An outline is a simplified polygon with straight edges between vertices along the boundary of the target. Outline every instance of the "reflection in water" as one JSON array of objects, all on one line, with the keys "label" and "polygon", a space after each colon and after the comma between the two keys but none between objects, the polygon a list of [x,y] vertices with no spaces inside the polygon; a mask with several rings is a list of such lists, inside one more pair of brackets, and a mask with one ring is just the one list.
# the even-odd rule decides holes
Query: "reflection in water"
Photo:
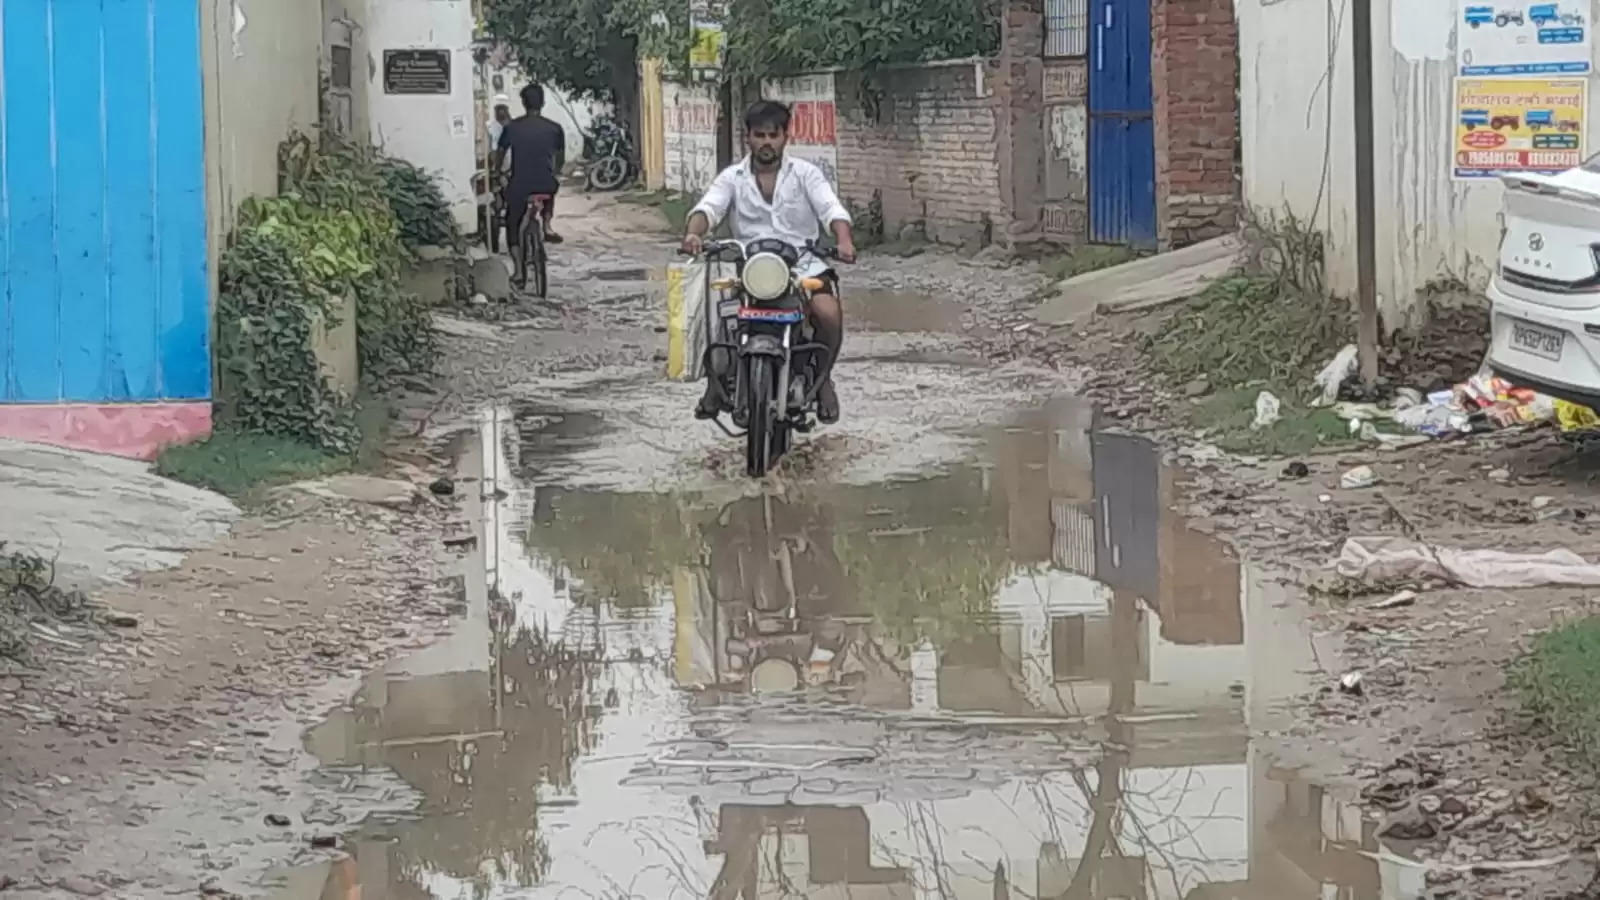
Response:
[{"label": "reflection in water", "polygon": [[[486,509],[487,567],[467,576],[485,584],[457,639],[370,679],[351,707],[311,733],[310,745],[328,766],[390,766],[427,797],[414,820],[366,827],[354,842],[354,862],[290,874],[282,896],[300,898],[359,882],[363,897],[920,898],[1236,898],[1388,900],[1418,896],[1420,871],[1380,864],[1358,851],[1375,844],[1358,811],[1274,768],[1247,735],[1307,683],[1310,634],[1269,586],[1171,513],[1175,476],[1142,441],[1096,431],[1089,408],[1063,401],[993,436],[979,463],[927,479],[868,487],[820,487],[734,499],[583,492],[531,484]],[[484,471],[518,472],[526,441],[486,427]]]}]

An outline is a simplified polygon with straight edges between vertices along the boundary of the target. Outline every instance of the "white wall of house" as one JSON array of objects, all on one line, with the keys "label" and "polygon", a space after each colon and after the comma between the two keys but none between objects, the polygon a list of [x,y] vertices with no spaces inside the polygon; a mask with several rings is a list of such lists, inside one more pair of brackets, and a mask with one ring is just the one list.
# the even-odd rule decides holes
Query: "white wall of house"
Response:
[{"label": "white wall of house", "polygon": [[[475,67],[471,52],[474,23],[470,0],[375,0],[369,3],[366,42],[370,58],[362,73],[371,79],[367,93],[373,142],[385,152],[408,161],[437,176],[458,224],[468,233],[476,229],[476,200],[471,186],[475,165],[475,138],[479,125],[474,106]],[[448,94],[393,94],[385,92],[385,51],[409,49],[441,49],[450,51],[450,89]]]},{"label": "white wall of house", "polygon": [[[1374,87],[1376,150],[1378,289],[1386,323],[1392,328],[1406,324],[1419,310],[1417,291],[1435,279],[1453,276],[1479,287],[1486,279],[1498,247],[1501,186],[1494,180],[1458,181],[1451,178],[1454,137],[1453,81],[1456,71],[1456,0],[1373,0]],[[1290,210],[1302,218],[1311,216],[1328,237],[1329,287],[1350,296],[1355,291],[1355,216],[1350,5],[1342,0],[1238,0],[1243,187],[1245,201],[1257,210]],[[1597,147],[1596,116],[1588,116],[1586,149]]]}]

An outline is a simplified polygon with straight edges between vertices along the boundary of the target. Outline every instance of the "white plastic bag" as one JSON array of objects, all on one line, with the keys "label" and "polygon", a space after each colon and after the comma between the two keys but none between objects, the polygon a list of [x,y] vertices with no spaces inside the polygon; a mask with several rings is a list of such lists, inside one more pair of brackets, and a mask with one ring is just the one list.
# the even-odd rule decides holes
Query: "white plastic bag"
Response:
[{"label": "white plastic bag", "polygon": [[695,381],[702,377],[707,338],[705,317],[708,310],[706,272],[707,263],[698,259],[669,263],[666,281],[667,288],[666,303],[668,344],[667,357],[667,378],[680,381]]},{"label": "white plastic bag", "polygon": [[1255,417],[1252,423],[1252,428],[1257,430],[1270,427],[1281,419],[1281,401],[1275,395],[1268,391],[1261,391],[1257,398],[1255,406]]},{"label": "white plastic bag", "polygon": [[1571,550],[1559,549],[1538,553],[1480,549],[1470,550],[1427,545],[1396,537],[1353,537],[1347,540],[1333,567],[1339,575],[1376,584],[1425,577],[1440,578],[1472,587],[1489,588],[1527,588],[1547,585],[1600,586],[1600,565],[1592,564]]},{"label": "white plastic bag", "polygon": [[1311,402],[1314,407],[1323,407],[1332,406],[1337,400],[1340,387],[1356,373],[1358,365],[1358,357],[1359,351],[1356,345],[1352,344],[1342,348],[1334,358],[1319,373],[1313,382],[1320,394]]}]

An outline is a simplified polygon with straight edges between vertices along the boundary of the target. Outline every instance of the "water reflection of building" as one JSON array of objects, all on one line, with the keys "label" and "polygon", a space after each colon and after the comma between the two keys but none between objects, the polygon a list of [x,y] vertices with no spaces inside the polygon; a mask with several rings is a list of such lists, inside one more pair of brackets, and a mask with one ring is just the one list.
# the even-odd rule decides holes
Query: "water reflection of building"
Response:
[{"label": "water reflection of building", "polygon": [[387,767],[422,794],[421,817],[356,842],[354,854],[364,869],[365,897],[433,896],[450,882],[482,889],[492,884],[532,886],[548,868],[548,852],[540,834],[541,806],[571,788],[573,760],[593,747],[593,725],[603,703],[601,674],[595,665],[547,645],[526,630],[499,647],[488,667],[426,674],[384,672],[369,678],[349,709],[336,714],[309,734],[307,745],[327,765]]},{"label": "water reflection of building", "polygon": [[[1095,769],[1028,777],[907,808],[888,787],[861,811],[872,832],[875,869],[906,871],[916,897],[992,897],[999,876],[1013,896],[1145,897],[1207,896],[1205,886],[1250,884],[1254,783],[1244,706],[1252,673],[1244,643],[1244,606],[1254,604],[1236,562],[1219,541],[1190,529],[1175,512],[1175,478],[1144,441],[1089,432],[1092,415],[1067,401],[995,438],[985,479],[962,486],[991,493],[989,500],[940,489],[946,503],[966,508],[998,504],[1007,562],[987,601],[927,651],[932,691],[924,712],[975,717],[997,724],[1039,716],[1106,724],[1123,752]],[[739,546],[723,547],[710,529],[711,575],[685,569],[677,577],[676,676],[683,686],[753,688],[749,671],[774,654],[792,665],[789,687],[804,681],[852,687],[849,699],[892,711],[916,706],[919,654],[867,615],[849,569],[800,591],[780,564],[794,532],[805,531],[811,546],[844,542],[822,530],[828,517],[759,498],[746,501]],[[939,520],[919,521],[890,498],[872,498],[886,528],[908,534],[943,526]],[[1097,834],[1094,821],[1103,790],[1098,782],[1115,785],[1116,826],[1100,829],[1094,866],[1079,858]],[[760,840],[792,867],[815,856],[800,837],[777,838],[768,827]],[[802,896],[831,896],[794,887],[827,882],[790,871],[783,882]],[[849,664],[859,657],[896,660],[875,670]],[[742,896],[781,896],[751,887]],[[1295,833],[1322,834],[1302,822]],[[723,814],[752,804],[725,803]]]},{"label": "water reflection of building", "polygon": [[[1088,433],[1089,415],[1069,402],[995,439],[988,468],[950,473],[924,482],[747,498],[705,515],[686,514],[676,498],[537,492],[535,541],[548,540],[515,608],[538,611],[568,655],[514,671],[520,651],[555,649],[534,640],[491,652],[497,666],[431,671],[429,683],[372,687],[343,724],[317,736],[333,760],[392,765],[428,797],[422,818],[357,846],[366,897],[471,896],[486,883],[517,897],[593,895],[730,900],[867,897],[952,900],[1132,898],[1402,899],[1401,873],[1360,855],[1350,843],[1371,837],[1353,810],[1273,769],[1245,738],[1250,717],[1295,687],[1308,648],[1298,624],[1210,538],[1189,531],[1172,512],[1173,479],[1142,446]],[[569,596],[540,595],[545,576],[569,580]],[[648,604],[670,581],[671,613]],[[417,703],[443,714],[390,708]]]}]

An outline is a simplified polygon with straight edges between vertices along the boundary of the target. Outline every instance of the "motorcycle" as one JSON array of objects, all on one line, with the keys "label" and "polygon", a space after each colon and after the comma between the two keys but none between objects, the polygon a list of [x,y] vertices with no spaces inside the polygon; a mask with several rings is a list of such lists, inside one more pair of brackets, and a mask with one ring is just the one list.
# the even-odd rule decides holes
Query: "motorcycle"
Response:
[{"label": "motorcycle", "polygon": [[584,134],[583,156],[586,167],[586,190],[614,191],[626,185],[637,173],[633,160],[633,148],[627,131],[613,118],[605,116],[596,119],[588,132]]},{"label": "motorcycle", "polygon": [[[737,241],[706,241],[700,254],[706,262],[707,298],[718,297],[705,316],[706,337],[702,366],[724,410],[729,410],[736,431],[723,424],[719,416],[713,420],[728,436],[745,439],[747,476],[763,478],[792,446],[793,435],[813,430],[821,377],[833,364],[826,346],[814,340],[805,309],[807,296],[825,286],[821,279],[794,276],[802,250],[777,239],[762,239],[744,245]],[[809,244],[803,250],[820,259],[839,260],[835,249]],[[732,278],[713,280],[711,263],[733,264],[736,273]]]}]

